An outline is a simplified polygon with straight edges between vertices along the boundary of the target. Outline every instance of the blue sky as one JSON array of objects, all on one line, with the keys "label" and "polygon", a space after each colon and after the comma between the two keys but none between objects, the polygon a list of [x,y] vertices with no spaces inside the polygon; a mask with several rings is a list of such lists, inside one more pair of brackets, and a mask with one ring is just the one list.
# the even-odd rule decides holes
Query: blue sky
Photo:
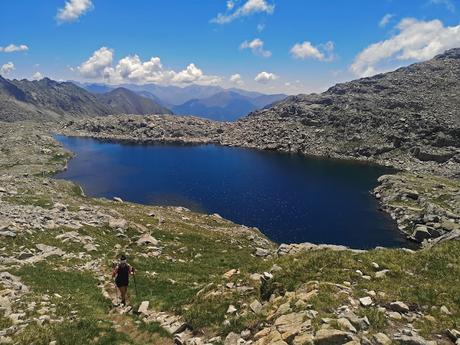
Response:
[{"label": "blue sky", "polygon": [[198,0],[45,0],[1,0],[0,5],[0,60],[1,74],[9,78],[38,78],[45,76],[59,80],[73,80],[115,83],[141,83],[154,82],[162,84],[186,85],[191,83],[233,86],[260,91],[293,93],[321,91],[337,82],[374,74],[417,61],[423,61],[446,49],[460,46],[460,0]]}]

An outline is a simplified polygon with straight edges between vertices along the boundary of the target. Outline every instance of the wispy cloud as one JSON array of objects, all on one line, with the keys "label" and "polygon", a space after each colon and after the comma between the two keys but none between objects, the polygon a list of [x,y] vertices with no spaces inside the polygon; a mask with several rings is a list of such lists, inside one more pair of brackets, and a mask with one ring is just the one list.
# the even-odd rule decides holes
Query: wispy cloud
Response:
[{"label": "wispy cloud", "polygon": [[395,15],[393,14],[385,14],[381,19],[379,22],[379,27],[384,28],[391,20],[391,19],[395,17]]},{"label": "wispy cloud", "polygon": [[29,50],[28,46],[23,44],[19,45],[11,44],[5,47],[0,47],[0,52],[10,53],[14,52],[18,52],[25,51]]},{"label": "wispy cloud", "polygon": [[429,2],[430,4],[441,5],[445,6],[447,10],[448,10],[453,13],[456,11],[456,7],[452,0],[429,0]]},{"label": "wispy cloud", "polygon": [[248,16],[257,13],[261,13],[272,14],[274,11],[275,5],[270,3],[266,0],[247,0],[242,6],[236,7],[234,1],[227,1],[227,9],[226,13],[219,13],[215,18],[211,19],[212,23],[222,24],[226,24],[231,22],[238,18]]},{"label": "wispy cloud", "polygon": [[264,43],[261,39],[257,38],[251,41],[245,41],[240,45],[240,49],[244,50],[245,49],[250,49],[254,55],[260,56],[266,58],[271,57],[272,53],[269,51],[264,49]]}]

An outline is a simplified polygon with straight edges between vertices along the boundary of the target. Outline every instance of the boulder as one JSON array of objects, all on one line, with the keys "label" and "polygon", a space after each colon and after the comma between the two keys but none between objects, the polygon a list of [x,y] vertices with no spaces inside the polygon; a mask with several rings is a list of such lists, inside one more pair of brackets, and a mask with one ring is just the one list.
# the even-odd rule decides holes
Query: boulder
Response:
[{"label": "boulder", "polygon": [[292,345],[312,345],[314,344],[312,335],[307,333],[306,333],[295,336],[294,339],[292,341]]},{"label": "boulder", "polygon": [[314,345],[341,345],[346,343],[352,340],[352,335],[346,332],[333,329],[321,329],[315,334],[314,341]]},{"label": "boulder", "polygon": [[157,240],[149,234],[144,234],[136,241],[137,245],[144,245],[151,244],[156,246],[159,243],[158,240]]},{"label": "boulder", "polygon": [[255,255],[259,257],[265,257],[269,255],[270,253],[270,251],[266,249],[258,247],[257,249],[256,247],[256,250]]},{"label": "boulder", "polygon": [[259,314],[262,310],[262,305],[258,300],[254,300],[250,305],[250,309],[256,314]]},{"label": "boulder", "polygon": [[227,310],[227,314],[232,314],[236,312],[237,310],[235,306],[231,305],[230,304]]},{"label": "boulder", "polygon": [[337,320],[337,324],[341,330],[354,333],[357,333],[357,330],[347,318],[340,318]]},{"label": "boulder", "polygon": [[385,270],[381,270],[375,273],[375,278],[378,279],[382,279],[386,277],[386,275],[391,271],[387,269],[383,269]]},{"label": "boulder", "polygon": [[240,335],[232,332],[228,334],[224,341],[224,345],[239,345]]},{"label": "boulder", "polygon": [[420,243],[427,239],[431,238],[432,236],[427,226],[422,225],[418,225],[415,229],[410,238],[411,239],[415,241]]},{"label": "boulder", "polygon": [[139,307],[138,309],[138,313],[142,315],[148,315],[149,301],[143,301]]},{"label": "boulder", "polygon": [[404,303],[400,301],[394,301],[396,302],[391,302],[389,305],[389,309],[396,312],[402,313],[406,313],[410,310],[408,306]]},{"label": "boulder", "polygon": [[274,330],[269,330],[268,334],[262,337],[253,344],[256,345],[288,345],[282,338],[281,334],[278,331]]},{"label": "boulder", "polygon": [[404,345],[431,345],[430,342],[429,342],[420,336],[418,335],[402,335],[398,336],[393,339],[399,344]]},{"label": "boulder", "polygon": [[382,333],[378,333],[373,336],[374,341],[376,344],[377,345],[389,345],[393,342],[391,340],[386,334]]},{"label": "boulder", "polygon": [[128,222],[124,219],[109,218],[109,224],[108,222],[109,227],[113,229],[117,229],[126,230],[128,227]]},{"label": "boulder", "polygon": [[370,298],[372,297],[367,296],[365,297],[359,298],[359,301],[362,306],[367,307],[372,305],[373,303],[372,299]]},{"label": "boulder", "polygon": [[15,238],[16,236],[16,232],[8,230],[1,230],[0,233],[0,237],[9,238]]}]

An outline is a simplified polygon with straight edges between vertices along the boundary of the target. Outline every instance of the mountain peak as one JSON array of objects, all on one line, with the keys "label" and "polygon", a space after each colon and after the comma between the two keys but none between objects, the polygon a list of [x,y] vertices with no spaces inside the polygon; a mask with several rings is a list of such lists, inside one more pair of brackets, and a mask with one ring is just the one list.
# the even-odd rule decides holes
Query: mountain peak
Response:
[{"label": "mountain peak", "polygon": [[434,59],[460,59],[460,48],[454,48],[446,51],[445,52],[438,55],[436,55]]}]

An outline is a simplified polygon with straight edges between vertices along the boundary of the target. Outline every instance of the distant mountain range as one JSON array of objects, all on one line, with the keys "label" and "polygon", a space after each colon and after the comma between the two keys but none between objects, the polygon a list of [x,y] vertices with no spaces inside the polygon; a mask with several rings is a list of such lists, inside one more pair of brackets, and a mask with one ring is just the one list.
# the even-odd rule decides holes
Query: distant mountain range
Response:
[{"label": "distant mountain range", "polygon": [[117,87],[122,87],[133,91],[140,95],[153,101],[171,110],[176,114],[181,115],[194,115],[215,120],[224,121],[234,121],[246,115],[251,112],[265,107],[288,97],[283,94],[266,95],[258,92],[248,91],[236,88],[227,89],[217,86],[190,85],[185,87],[171,86],[164,86],[153,84],[136,85],[132,84],[111,85],[94,83],[83,83],[73,82],[89,91],[95,93],[105,93]]},{"label": "distant mountain range", "polygon": [[209,97],[201,99],[192,99],[180,105],[170,107],[175,114],[184,115],[194,115],[215,120],[224,121],[234,121],[253,111],[257,110],[285,98],[285,95],[261,95],[254,98],[242,95],[233,91],[223,91]]},{"label": "distant mountain range", "polygon": [[63,118],[71,118],[89,116],[97,116],[113,114],[172,114],[170,110],[153,101],[125,88],[117,88],[105,93],[94,94],[70,82],[57,82],[45,77],[39,81],[19,80],[9,80],[0,76],[0,121],[35,120],[55,120]]},{"label": "distant mountain range", "polygon": [[37,81],[21,80],[9,80],[0,76],[0,121],[37,120],[58,120],[64,118],[76,118],[88,116],[98,116],[122,114],[166,114],[193,115],[221,121],[235,121],[251,112],[270,105],[287,97],[283,94],[269,95],[237,89],[226,89],[216,86],[191,85],[186,87],[168,86],[162,86],[153,84],[141,85],[125,84],[116,86],[101,84],[81,84],[77,82],[59,82],[46,78]]}]

